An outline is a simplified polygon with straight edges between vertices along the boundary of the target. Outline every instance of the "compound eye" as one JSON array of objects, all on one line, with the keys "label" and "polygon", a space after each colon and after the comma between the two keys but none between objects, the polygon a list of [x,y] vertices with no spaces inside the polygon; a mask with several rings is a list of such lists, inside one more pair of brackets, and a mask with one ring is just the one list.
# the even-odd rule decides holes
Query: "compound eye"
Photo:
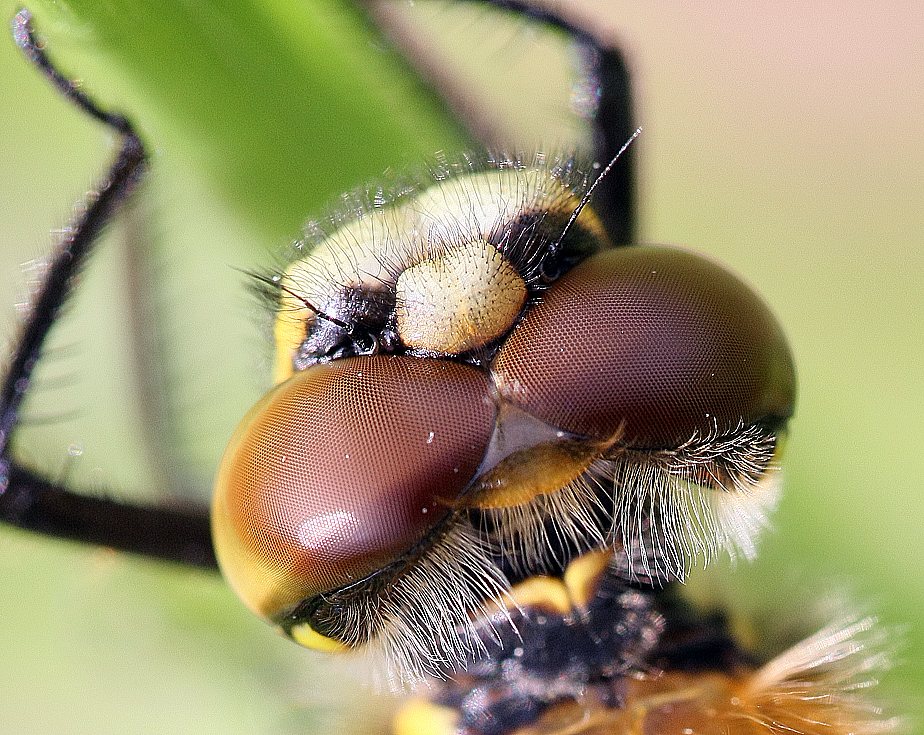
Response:
[{"label": "compound eye", "polygon": [[401,557],[434,529],[475,473],[488,444],[497,410],[488,395],[487,376],[470,366],[441,361],[389,356],[354,357],[308,368],[272,389],[251,411],[238,428],[224,456],[218,472],[213,512],[213,534],[222,570],[240,596],[260,615],[276,620],[307,599],[363,579]]},{"label": "compound eye", "polygon": [[795,396],[795,374],[791,354],[779,325],[760,298],[740,280],[712,262],[687,251],[667,247],[638,246],[602,252],[584,261],[559,280],[523,318],[498,354],[492,370],[502,396],[552,425],[580,435],[603,439],[619,434],[624,445],[648,448],[675,448],[694,437],[716,435],[759,422],[781,423],[792,414]]}]

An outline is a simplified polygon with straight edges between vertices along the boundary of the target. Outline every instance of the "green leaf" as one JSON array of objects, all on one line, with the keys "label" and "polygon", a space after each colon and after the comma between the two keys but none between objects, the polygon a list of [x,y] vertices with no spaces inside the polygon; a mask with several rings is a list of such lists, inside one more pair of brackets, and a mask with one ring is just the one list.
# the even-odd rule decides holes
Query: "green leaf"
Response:
[{"label": "green leaf", "polygon": [[209,4],[168,1],[152,6],[121,0],[104,3],[76,0],[65,3],[38,3],[33,10],[50,47],[104,104],[117,105],[130,114],[154,148],[157,157],[202,175],[225,199],[273,237],[290,238],[308,215],[361,181],[378,176],[388,167],[416,162],[442,148],[458,149],[465,141],[460,128],[449,118],[440,101],[410,73],[409,67],[372,26],[357,6],[333,0],[314,0],[310,3],[227,1]]}]

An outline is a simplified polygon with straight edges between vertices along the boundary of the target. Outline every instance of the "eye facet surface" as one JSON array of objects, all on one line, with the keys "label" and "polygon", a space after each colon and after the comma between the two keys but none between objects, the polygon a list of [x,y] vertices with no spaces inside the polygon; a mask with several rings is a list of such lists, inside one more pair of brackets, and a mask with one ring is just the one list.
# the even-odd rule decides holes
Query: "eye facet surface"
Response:
[{"label": "eye facet surface", "polygon": [[563,430],[603,440],[620,432],[622,442],[630,446],[650,448],[676,447],[694,436],[718,434],[760,421],[781,422],[792,414],[795,392],[795,374],[791,355],[781,330],[768,308],[744,283],[711,261],[689,252],[668,247],[638,246],[601,252],[585,260],[554,284],[540,303],[528,311],[498,353],[492,372],[501,395],[522,409]]},{"label": "eye facet surface", "polygon": [[309,368],[276,387],[245,418],[226,452],[219,470],[213,512],[214,537],[222,569],[240,595],[260,614],[274,618],[305,599],[364,578],[403,555],[443,519],[454,500],[475,473],[490,438],[496,412],[487,390],[487,376],[471,367],[450,362],[399,357],[355,357]]}]

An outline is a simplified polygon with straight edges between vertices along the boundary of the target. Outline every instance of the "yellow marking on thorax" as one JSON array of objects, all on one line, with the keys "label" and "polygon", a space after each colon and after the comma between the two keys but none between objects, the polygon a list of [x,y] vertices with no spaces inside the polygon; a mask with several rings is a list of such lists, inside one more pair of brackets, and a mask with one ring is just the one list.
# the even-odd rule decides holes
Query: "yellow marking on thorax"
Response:
[{"label": "yellow marking on thorax", "polygon": [[580,609],[585,609],[596,595],[600,581],[612,561],[614,554],[612,550],[607,549],[585,553],[570,563],[564,572],[564,583],[568,590],[573,605]]},{"label": "yellow marking on thorax", "polygon": [[576,610],[584,610],[596,592],[600,580],[606,572],[613,557],[611,549],[585,553],[570,563],[566,569],[562,578],[540,575],[529,577],[511,588],[509,598],[514,605],[526,609],[543,609],[562,616],[568,616]]},{"label": "yellow marking on thorax", "polygon": [[397,712],[393,720],[393,735],[456,735],[459,715],[455,709],[438,705],[423,698],[415,697],[405,702]]},{"label": "yellow marking on thorax", "polygon": [[549,612],[565,616],[569,615],[572,610],[572,606],[567,589],[560,579],[544,576],[534,576],[527,579],[511,588],[509,595],[511,600],[516,606],[527,609],[544,609]]}]

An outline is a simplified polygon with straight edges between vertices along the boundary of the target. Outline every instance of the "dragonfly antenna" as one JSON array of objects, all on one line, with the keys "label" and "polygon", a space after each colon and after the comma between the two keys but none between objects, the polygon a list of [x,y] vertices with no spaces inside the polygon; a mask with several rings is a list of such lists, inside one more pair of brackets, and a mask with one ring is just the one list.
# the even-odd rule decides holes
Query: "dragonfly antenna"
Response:
[{"label": "dragonfly antenna", "polygon": [[610,172],[618,160],[639,136],[644,128],[639,127],[634,132],[600,173],[587,190],[579,203],[572,213],[555,245],[559,246],[567,234],[570,228],[582,211],[585,206],[589,203],[595,190],[600,183]]}]

